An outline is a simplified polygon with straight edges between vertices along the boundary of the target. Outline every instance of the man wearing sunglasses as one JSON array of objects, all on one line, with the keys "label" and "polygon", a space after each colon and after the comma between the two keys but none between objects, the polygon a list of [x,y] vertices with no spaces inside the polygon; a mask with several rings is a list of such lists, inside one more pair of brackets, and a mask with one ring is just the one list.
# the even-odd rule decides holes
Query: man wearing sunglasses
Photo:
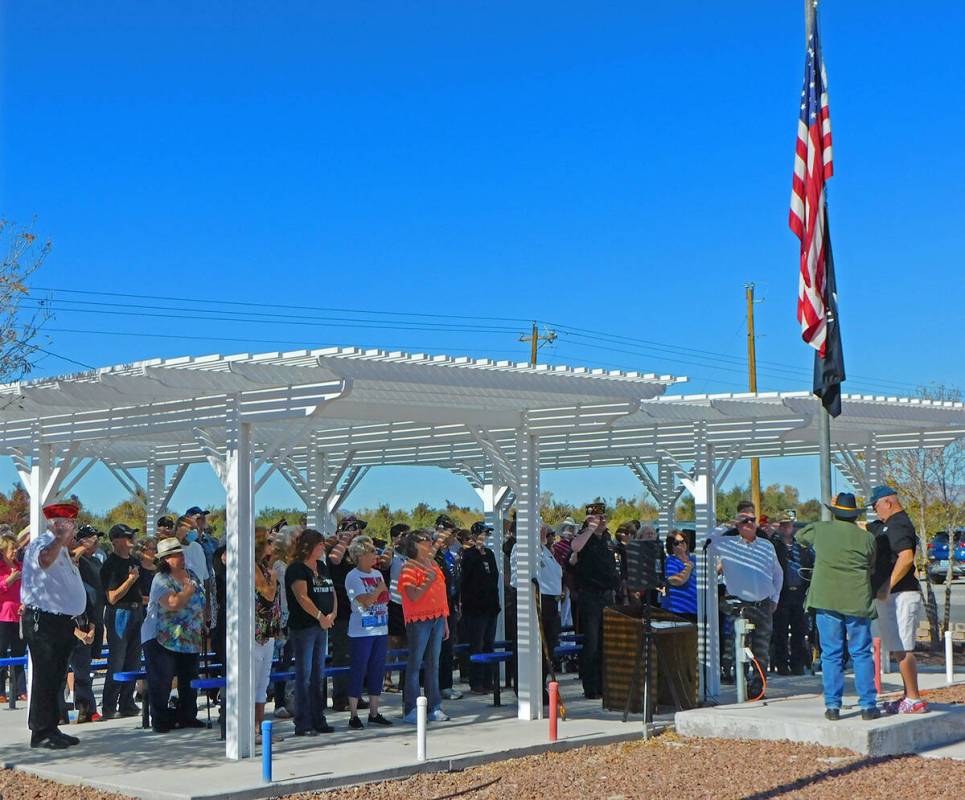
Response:
[{"label": "man wearing sunglasses", "polygon": [[[735,599],[744,606],[743,616],[755,626],[749,637],[751,650],[763,673],[767,673],[772,629],[772,616],[779,602],[784,576],[774,546],[768,538],[758,535],[758,521],[753,504],[744,501],[739,505],[734,527],[728,530],[718,527],[710,533],[707,540],[710,558],[718,561],[721,566],[728,596]],[[734,641],[731,636],[723,645],[721,655],[722,670],[728,675],[732,672],[735,661]],[[763,688],[761,675],[753,668],[747,684],[748,697],[755,698],[761,695]],[[732,616],[736,613],[727,602],[722,605],[724,615]]]}]

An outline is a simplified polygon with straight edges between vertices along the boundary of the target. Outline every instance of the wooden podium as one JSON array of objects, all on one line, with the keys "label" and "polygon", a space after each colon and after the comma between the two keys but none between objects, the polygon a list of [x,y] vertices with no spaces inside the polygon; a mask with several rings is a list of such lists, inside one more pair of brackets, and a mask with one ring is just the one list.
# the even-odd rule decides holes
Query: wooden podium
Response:
[{"label": "wooden podium", "polygon": [[[651,712],[659,705],[683,710],[696,707],[698,684],[697,655],[697,630],[694,624],[671,613],[652,608],[650,614],[652,631],[650,646]],[[624,712],[629,692],[629,711],[636,714],[643,713],[643,693],[646,658],[638,657],[644,646],[644,610],[642,605],[605,607],[603,619],[603,705],[607,710]]]}]

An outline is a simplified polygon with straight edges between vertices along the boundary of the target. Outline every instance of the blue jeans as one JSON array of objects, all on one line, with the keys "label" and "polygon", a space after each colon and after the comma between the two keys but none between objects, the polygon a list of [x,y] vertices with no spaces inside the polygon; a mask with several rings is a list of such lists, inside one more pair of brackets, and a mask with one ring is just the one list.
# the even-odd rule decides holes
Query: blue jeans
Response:
[{"label": "blue jeans", "polygon": [[301,629],[289,628],[289,639],[293,645],[295,668],[295,711],[294,718],[296,733],[323,727],[326,721],[324,701],[325,663],[327,652],[327,631],[317,626]]},{"label": "blue jeans", "polygon": [[444,634],[445,618],[439,617],[434,619],[406,623],[406,630],[408,653],[404,691],[404,712],[407,714],[416,708],[416,701],[420,694],[420,668],[424,668],[425,689],[429,713],[441,707],[438,661]]},{"label": "blue jeans", "polygon": [[877,697],[874,679],[874,667],[870,618],[845,615],[832,611],[817,609],[816,622],[820,637],[822,651],[821,656],[825,703],[826,708],[841,708],[844,685],[844,639],[846,634],[848,647],[853,664],[855,686],[862,710],[876,707]]}]

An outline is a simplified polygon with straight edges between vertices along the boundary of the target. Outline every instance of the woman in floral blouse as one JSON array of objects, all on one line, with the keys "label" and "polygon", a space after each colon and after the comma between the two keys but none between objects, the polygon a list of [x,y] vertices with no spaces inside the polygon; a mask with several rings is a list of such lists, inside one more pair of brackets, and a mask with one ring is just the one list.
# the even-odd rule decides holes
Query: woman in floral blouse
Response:
[{"label": "woman in floral blouse", "polygon": [[[167,538],[158,544],[158,569],[151,586],[145,619],[141,629],[153,731],[166,734],[172,727],[187,728],[205,727],[205,723],[197,719],[197,694],[190,684],[197,676],[198,657],[201,652],[205,603],[203,583],[195,574],[186,568],[182,546],[177,538]],[[177,711],[173,720],[167,709],[172,680],[177,678],[179,699]]]},{"label": "woman in floral blouse", "polygon": [[[257,527],[255,533],[255,643],[254,650],[256,743],[261,741],[260,729],[263,718],[274,651],[274,640],[281,632],[281,608],[277,574],[272,567],[274,546],[268,538],[267,528]],[[279,736],[272,736],[273,740],[281,740]]]}]

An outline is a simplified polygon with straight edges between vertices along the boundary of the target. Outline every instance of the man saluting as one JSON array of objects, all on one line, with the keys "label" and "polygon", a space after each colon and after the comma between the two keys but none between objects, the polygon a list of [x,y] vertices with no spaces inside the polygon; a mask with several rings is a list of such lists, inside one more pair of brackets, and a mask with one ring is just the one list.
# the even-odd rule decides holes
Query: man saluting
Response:
[{"label": "man saluting", "polygon": [[24,556],[22,583],[22,625],[32,663],[29,705],[28,726],[31,731],[31,748],[62,749],[79,743],[79,739],[61,732],[58,728],[58,694],[67,671],[68,662],[74,643],[75,617],[85,612],[87,596],[80,573],[70,556],[70,549],[75,541],[77,507],[70,504],[56,504],[43,508],[49,531],[36,537],[29,545]]}]

